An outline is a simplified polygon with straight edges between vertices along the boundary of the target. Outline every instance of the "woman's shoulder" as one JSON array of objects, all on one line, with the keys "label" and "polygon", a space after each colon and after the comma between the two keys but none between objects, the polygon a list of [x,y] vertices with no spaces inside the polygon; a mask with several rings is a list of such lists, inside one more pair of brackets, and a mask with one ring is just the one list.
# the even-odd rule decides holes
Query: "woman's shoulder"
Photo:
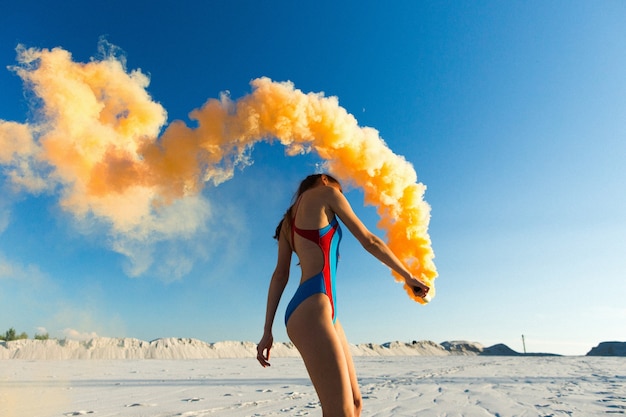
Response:
[{"label": "woman's shoulder", "polygon": [[321,186],[314,189],[307,191],[307,193],[310,193],[310,197],[312,197],[312,200],[317,200],[318,203],[322,203],[325,205],[331,204],[333,202],[337,199],[339,192],[336,188],[329,186]]}]

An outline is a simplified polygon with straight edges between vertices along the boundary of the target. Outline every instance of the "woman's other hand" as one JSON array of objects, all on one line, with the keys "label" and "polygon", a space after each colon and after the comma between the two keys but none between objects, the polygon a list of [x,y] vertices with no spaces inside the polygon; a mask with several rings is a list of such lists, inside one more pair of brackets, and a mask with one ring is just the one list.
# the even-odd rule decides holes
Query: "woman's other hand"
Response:
[{"label": "woman's other hand", "polygon": [[257,359],[261,365],[261,366],[266,367],[271,366],[269,362],[270,356],[270,351],[272,347],[273,343],[273,338],[272,334],[264,334],[262,338],[257,347]]}]

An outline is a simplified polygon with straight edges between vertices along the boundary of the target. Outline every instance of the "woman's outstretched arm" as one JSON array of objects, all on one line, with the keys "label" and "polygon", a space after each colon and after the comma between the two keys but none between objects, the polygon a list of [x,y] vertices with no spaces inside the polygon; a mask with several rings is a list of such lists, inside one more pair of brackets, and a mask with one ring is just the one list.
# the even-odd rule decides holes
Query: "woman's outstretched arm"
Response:
[{"label": "woman's outstretched arm", "polygon": [[402,276],[408,284],[415,289],[418,296],[424,296],[429,292],[429,287],[422,281],[414,277],[406,267],[391,250],[381,238],[370,232],[354,212],[350,204],[344,195],[338,189],[331,187],[327,187],[329,191],[329,203],[331,208],[365,249],[371,254],[390,268]]},{"label": "woman's outstretched arm", "polygon": [[283,231],[281,231],[278,242],[278,252],[277,263],[271,279],[268,294],[264,330],[262,338],[257,347],[257,359],[263,367],[269,366],[270,352],[273,342],[272,328],[278,305],[288,281],[289,277],[292,251],[283,227]]}]

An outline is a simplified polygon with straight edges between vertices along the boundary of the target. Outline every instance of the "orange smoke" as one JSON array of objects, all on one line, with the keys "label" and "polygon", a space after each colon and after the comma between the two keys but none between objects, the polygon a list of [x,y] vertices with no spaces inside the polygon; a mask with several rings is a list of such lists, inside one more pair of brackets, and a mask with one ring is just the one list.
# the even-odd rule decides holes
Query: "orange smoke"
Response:
[{"label": "orange smoke", "polygon": [[[61,207],[79,216],[94,215],[109,222],[115,233],[131,233],[135,230],[156,227],[153,214],[162,208],[198,195],[207,181],[217,184],[232,178],[235,167],[248,164],[250,148],[260,140],[277,139],[285,146],[289,155],[314,151],[325,161],[330,172],[339,179],[363,190],[366,203],[376,206],[381,219],[379,226],[386,231],[389,246],[409,267],[411,271],[432,286],[437,275],[428,230],[431,209],[423,199],[425,186],[417,182],[417,176],[411,164],[390,150],[374,129],[359,127],[356,119],[338,104],[337,98],[297,90],[290,82],[276,83],[267,78],[252,80],[252,93],[235,101],[224,95],[219,99],[211,99],[189,114],[198,127],[191,128],[181,121],[174,121],[158,136],[167,119],[166,111],[147,94],[148,78],[138,70],[127,72],[121,60],[111,56],[85,63],[74,62],[68,52],[59,48],[48,50],[18,48],[18,66],[14,69],[40,100],[41,119],[32,124],[22,124],[0,120],[0,160],[14,183],[32,191],[41,189],[51,182],[62,185],[63,193]],[[417,301],[425,302],[419,298],[405,285],[408,294]]]}]

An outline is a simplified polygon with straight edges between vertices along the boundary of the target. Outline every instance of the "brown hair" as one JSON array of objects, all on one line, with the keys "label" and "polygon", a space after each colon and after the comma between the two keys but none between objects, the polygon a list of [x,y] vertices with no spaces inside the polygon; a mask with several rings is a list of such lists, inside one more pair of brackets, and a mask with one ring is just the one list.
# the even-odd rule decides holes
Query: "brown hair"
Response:
[{"label": "brown hair", "polygon": [[324,176],[332,183],[340,184],[338,180],[331,176],[327,174],[313,174],[308,176],[303,180],[301,182],[296,193],[293,196],[291,204],[283,216],[275,230],[275,235],[272,237],[278,241],[280,234],[284,219],[286,219],[291,227],[291,221],[292,221],[290,213],[293,206],[300,196],[306,191],[312,188],[317,184],[318,180]]}]

